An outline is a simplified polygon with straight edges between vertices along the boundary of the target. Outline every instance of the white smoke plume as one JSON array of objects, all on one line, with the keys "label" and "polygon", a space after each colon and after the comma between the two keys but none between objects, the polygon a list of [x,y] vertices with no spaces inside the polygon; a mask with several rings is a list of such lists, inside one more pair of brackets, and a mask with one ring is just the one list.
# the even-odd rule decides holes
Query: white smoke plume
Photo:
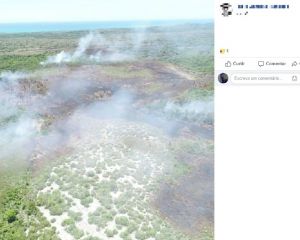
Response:
[{"label": "white smoke plume", "polygon": [[1,82],[6,81],[12,82],[11,83],[20,79],[23,79],[27,77],[29,75],[27,74],[22,72],[18,72],[4,71],[6,72],[1,72],[0,76],[0,80]]},{"label": "white smoke plume", "polygon": [[19,72],[2,72],[0,75],[0,147],[0,168],[8,164],[11,165],[18,166],[22,165],[24,159],[28,158],[33,149],[33,141],[34,137],[37,133],[37,121],[30,113],[25,110],[24,103],[24,90],[22,87],[23,82],[30,74]]},{"label": "white smoke plume", "polygon": [[79,40],[78,45],[74,52],[68,52],[62,51],[56,55],[48,57],[46,61],[39,63],[42,65],[56,64],[76,62],[95,62],[99,63],[104,62],[114,62],[129,61],[134,59],[133,52],[128,50],[123,50],[126,49],[125,43],[116,42],[118,41],[108,43],[108,41],[101,35],[95,32],[91,32]]},{"label": "white smoke plume", "polygon": [[[88,76],[80,70],[76,72],[63,77],[53,78],[48,83],[46,93],[27,92],[32,98],[29,104],[24,104],[23,99],[22,90],[24,92],[23,85],[30,85],[31,78],[35,78],[34,74],[30,75],[25,73],[17,72],[4,72],[0,74],[0,147],[0,168],[11,166],[28,164],[37,150],[51,155],[58,149],[69,144],[70,137],[86,135],[84,129],[89,128],[89,123],[82,121],[83,116],[88,116],[99,119],[106,118],[126,118],[132,101],[131,94],[121,91],[115,93],[111,100],[87,102],[82,98],[89,95],[98,88],[93,81],[87,81]],[[43,133],[47,115],[56,117],[55,121],[46,128],[46,134]],[[61,110],[66,111],[61,114],[57,111]],[[44,80],[39,79],[40,83]]]},{"label": "white smoke plume", "polygon": [[25,79],[28,75],[28,74],[20,72],[12,72],[8,71],[6,72],[2,72],[0,75],[0,122],[1,124],[1,119],[3,119],[11,117],[17,113],[18,111],[19,113],[18,109],[22,104],[24,99],[22,96],[24,95],[20,92],[22,92],[20,88],[20,82]]}]

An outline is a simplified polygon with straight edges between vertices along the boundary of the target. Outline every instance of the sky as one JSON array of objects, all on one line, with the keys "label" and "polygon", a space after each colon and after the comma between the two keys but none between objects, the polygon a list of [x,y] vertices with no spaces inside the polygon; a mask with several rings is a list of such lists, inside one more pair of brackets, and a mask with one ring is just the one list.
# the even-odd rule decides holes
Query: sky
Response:
[{"label": "sky", "polygon": [[40,22],[62,22],[85,21],[97,21],[142,20],[188,19],[209,19],[213,18],[213,0],[0,0],[0,23]]}]

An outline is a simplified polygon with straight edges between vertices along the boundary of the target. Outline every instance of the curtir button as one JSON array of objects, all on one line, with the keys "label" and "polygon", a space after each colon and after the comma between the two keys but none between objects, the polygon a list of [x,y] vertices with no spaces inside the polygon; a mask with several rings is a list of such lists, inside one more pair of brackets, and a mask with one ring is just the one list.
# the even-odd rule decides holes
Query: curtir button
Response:
[{"label": "curtir button", "polygon": [[234,61],[233,64],[233,66],[244,66],[245,64],[245,62],[243,61]]}]

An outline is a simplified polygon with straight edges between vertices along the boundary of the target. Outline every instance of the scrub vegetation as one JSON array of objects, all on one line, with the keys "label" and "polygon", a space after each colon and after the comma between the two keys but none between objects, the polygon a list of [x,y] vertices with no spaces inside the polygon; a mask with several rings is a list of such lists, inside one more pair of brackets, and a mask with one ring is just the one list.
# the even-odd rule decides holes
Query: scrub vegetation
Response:
[{"label": "scrub vegetation", "polygon": [[162,27],[151,27],[143,29],[125,29],[101,30],[90,33],[82,31],[74,32],[15,34],[0,34],[0,133],[2,137],[0,141],[0,240],[74,240],[102,240],[106,239],[135,240],[213,240],[213,41],[213,31],[212,24],[202,24]]}]

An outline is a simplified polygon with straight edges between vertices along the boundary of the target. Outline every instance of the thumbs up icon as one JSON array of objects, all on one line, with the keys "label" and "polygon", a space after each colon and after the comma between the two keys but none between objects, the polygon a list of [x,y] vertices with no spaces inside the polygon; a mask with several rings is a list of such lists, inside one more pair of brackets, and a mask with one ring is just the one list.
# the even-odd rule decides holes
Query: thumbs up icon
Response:
[{"label": "thumbs up icon", "polygon": [[232,65],[230,61],[228,61],[225,63],[225,67],[231,67],[231,65]]}]

